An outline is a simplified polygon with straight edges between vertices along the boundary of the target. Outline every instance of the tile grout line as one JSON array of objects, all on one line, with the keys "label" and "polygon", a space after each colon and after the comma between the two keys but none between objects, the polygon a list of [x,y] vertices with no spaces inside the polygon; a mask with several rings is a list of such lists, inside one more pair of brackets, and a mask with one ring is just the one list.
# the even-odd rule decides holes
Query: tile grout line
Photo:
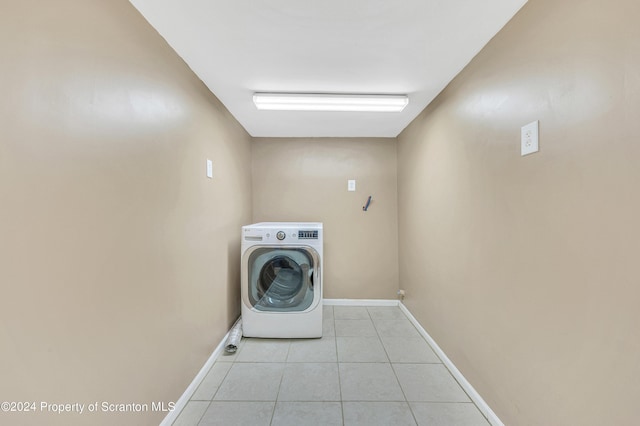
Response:
[{"label": "tile grout line", "polygon": [[208,405],[207,403],[207,408],[205,409],[200,417],[197,422],[196,425],[199,425],[204,417],[206,413],[211,405],[212,401],[209,401]]},{"label": "tile grout line", "polygon": [[404,401],[407,406],[416,425],[418,425],[418,421],[408,400],[405,392],[401,385],[398,377],[392,362],[385,346],[382,341],[382,337],[379,333],[378,329],[375,324],[375,322],[371,316],[369,309],[367,307],[367,311],[369,314],[373,323],[384,351],[387,356],[391,368],[395,378],[402,393],[405,401]]},{"label": "tile grout line", "polygon": [[[231,365],[224,375],[224,376],[217,387],[216,390],[212,396],[211,402],[215,401],[215,397],[219,391],[222,385],[222,384],[229,374],[235,363],[236,362],[232,362]],[[216,361],[214,364],[214,366],[218,363],[217,360]],[[213,370],[213,365],[212,368]]]},{"label": "tile grout line", "polygon": [[[220,382],[220,385],[216,386],[216,390],[212,396],[210,400],[197,400],[193,399],[193,395],[195,395],[204,382],[204,381],[208,375],[212,371],[216,364],[218,364],[218,360],[221,355],[220,353],[216,358],[213,364],[197,387],[183,408],[180,413],[172,423],[172,426],[177,422],[184,411],[189,402],[208,402],[207,407],[199,418],[196,424],[199,425],[214,400],[215,396],[218,392],[222,384],[231,370],[232,367],[229,368]],[[233,367],[233,361],[232,364]]]},{"label": "tile grout line", "polygon": [[[373,318],[369,310],[369,307],[366,307],[366,310],[369,317],[372,323],[380,344],[381,345],[389,363],[390,364],[391,364],[391,360],[382,340],[382,336],[381,336]],[[399,380],[398,383],[399,385]]]},{"label": "tile grout line", "polygon": [[[211,400],[207,401],[209,402],[206,408],[203,413],[198,420],[197,425],[199,425],[203,419],[206,413],[210,407],[214,400],[215,396],[218,392],[222,384],[231,370],[233,364],[226,372],[220,383],[216,388],[216,390],[212,396],[211,395]],[[219,355],[218,357],[207,374],[208,375],[218,362]],[[202,385],[205,379],[201,382],[194,393],[195,394]],[[197,400],[190,399],[188,402],[192,402]],[[206,375],[205,378],[206,380]]]},{"label": "tile grout line", "polygon": [[332,306],[331,313],[332,311],[332,318],[334,326],[334,338],[336,354],[336,363],[338,375],[338,385],[340,397],[340,401],[341,415],[342,425],[344,426],[345,422],[344,413],[344,403],[342,393],[342,381],[340,373],[340,363],[338,349],[338,338],[335,323],[335,306]]},{"label": "tile grout line", "polygon": [[[446,403],[457,404],[461,402],[447,401],[409,401],[401,385],[399,385],[405,397],[405,400],[413,417],[414,421],[418,424],[417,418],[411,405],[411,402],[418,403]],[[443,364],[439,357],[437,358],[441,361],[438,363],[409,363],[396,363],[399,364],[415,365],[430,364]],[[447,369],[447,371],[466,394],[468,393],[464,389],[451,373]],[[399,383],[400,383],[398,376],[393,363],[391,363],[391,367]],[[423,338],[425,337],[420,336],[421,339],[433,350],[432,346]],[[398,309],[402,312],[405,319],[411,322],[404,312],[399,308]],[[470,397],[470,403],[471,403],[475,406]],[[403,337],[402,335],[398,337]],[[382,340],[382,336],[380,339]],[[469,395],[466,396],[469,397]]]},{"label": "tile grout line", "polygon": [[288,339],[288,344],[287,351],[283,365],[282,375],[281,376],[280,381],[278,385],[278,389],[276,393],[276,398],[274,402],[273,411],[272,409],[271,419],[269,424],[272,426],[275,415],[276,408],[279,401],[279,396],[282,385],[283,380],[284,382],[284,377],[287,366],[287,361],[289,354],[291,346],[291,339]]}]

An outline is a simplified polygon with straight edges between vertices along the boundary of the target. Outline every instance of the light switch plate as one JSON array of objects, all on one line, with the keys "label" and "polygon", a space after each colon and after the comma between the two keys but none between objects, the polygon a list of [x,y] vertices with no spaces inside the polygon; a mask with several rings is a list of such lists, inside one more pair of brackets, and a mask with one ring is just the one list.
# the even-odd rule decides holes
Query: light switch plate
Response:
[{"label": "light switch plate", "polygon": [[356,191],[356,180],[348,180],[348,191],[352,192]]},{"label": "light switch plate", "polygon": [[534,153],[539,151],[539,121],[535,121],[531,123],[526,125],[521,128],[521,156],[523,156]]},{"label": "light switch plate", "polygon": [[209,159],[208,158],[206,163],[207,165],[207,169],[206,171],[208,179],[213,177],[213,169],[212,160]]}]

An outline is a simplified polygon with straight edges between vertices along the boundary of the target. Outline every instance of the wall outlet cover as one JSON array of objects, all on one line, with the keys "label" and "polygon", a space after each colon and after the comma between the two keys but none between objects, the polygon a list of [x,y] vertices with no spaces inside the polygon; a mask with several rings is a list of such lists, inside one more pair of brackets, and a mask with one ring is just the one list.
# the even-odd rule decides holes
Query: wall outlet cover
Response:
[{"label": "wall outlet cover", "polygon": [[528,155],[539,151],[539,121],[535,121],[531,123],[526,125],[521,128],[521,156]]}]

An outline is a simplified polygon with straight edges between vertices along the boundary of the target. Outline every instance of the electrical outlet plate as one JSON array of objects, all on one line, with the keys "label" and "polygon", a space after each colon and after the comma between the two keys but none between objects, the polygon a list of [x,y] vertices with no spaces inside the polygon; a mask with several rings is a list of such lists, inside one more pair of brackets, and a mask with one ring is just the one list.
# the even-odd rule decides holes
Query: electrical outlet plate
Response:
[{"label": "electrical outlet plate", "polygon": [[526,125],[521,128],[521,156],[523,156],[534,153],[539,151],[539,121],[535,121],[531,123]]},{"label": "electrical outlet plate", "polygon": [[348,180],[348,191],[351,192],[356,191],[356,180]]}]

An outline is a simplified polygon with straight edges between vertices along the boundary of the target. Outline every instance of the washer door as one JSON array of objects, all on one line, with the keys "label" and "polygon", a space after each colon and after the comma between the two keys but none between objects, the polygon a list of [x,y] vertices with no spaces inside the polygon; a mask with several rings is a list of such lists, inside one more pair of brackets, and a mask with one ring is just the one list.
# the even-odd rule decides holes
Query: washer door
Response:
[{"label": "washer door", "polygon": [[312,305],[316,291],[313,285],[319,271],[319,263],[317,253],[310,247],[264,247],[257,246],[245,253],[246,259],[247,276],[243,283],[247,288],[245,303],[258,310],[265,311],[304,311]]}]

